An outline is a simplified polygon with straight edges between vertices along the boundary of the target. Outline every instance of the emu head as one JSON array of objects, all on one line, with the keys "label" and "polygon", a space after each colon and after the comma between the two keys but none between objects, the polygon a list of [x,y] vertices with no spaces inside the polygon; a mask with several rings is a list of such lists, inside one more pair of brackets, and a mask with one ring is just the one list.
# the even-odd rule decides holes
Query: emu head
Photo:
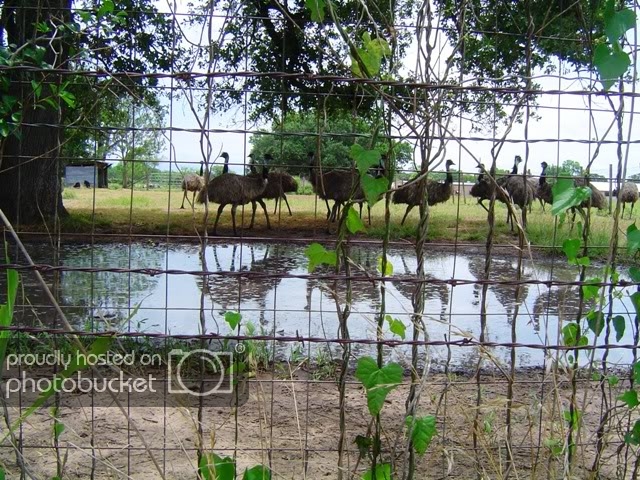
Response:
[{"label": "emu head", "polygon": [[455,161],[454,163],[451,159],[448,159],[445,164],[445,167],[448,172],[449,170],[449,168],[453,165],[455,165]]}]

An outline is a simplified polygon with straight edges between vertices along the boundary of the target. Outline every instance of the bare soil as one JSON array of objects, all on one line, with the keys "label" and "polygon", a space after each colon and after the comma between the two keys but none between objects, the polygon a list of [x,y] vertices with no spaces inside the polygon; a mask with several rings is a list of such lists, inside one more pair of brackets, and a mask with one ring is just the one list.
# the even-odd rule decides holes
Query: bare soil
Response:
[{"label": "bare soil", "polygon": [[[261,374],[252,381],[250,400],[236,411],[220,408],[207,408],[202,413],[203,438],[199,441],[197,431],[197,412],[178,407],[156,408],[130,408],[129,421],[117,407],[80,409],[64,399],[59,419],[66,427],[59,440],[58,454],[65,462],[62,478],[136,478],[194,479],[196,475],[198,445],[221,456],[236,456],[239,472],[256,464],[269,465],[275,479],[301,479],[338,478],[338,444],[340,436],[340,410],[338,389],[334,380],[316,381],[300,369],[291,375]],[[563,478],[562,456],[554,456],[551,444],[566,438],[566,422],[562,418],[570,397],[569,383],[538,371],[518,374],[515,378],[512,407],[508,409],[508,380],[501,374],[482,374],[479,387],[472,376],[434,374],[425,385],[418,409],[418,415],[436,415],[438,432],[426,454],[418,459],[415,479],[460,478],[506,478],[508,470],[510,478]],[[41,409],[29,418],[17,434],[28,475],[34,478],[53,478],[56,474],[56,450],[53,444],[53,422],[50,409]],[[368,434],[372,426],[363,388],[351,379],[345,396],[344,421],[347,452],[343,460],[344,478],[360,478],[371,461],[359,457],[355,439]],[[596,382],[581,382],[578,387],[582,426],[573,458],[571,478],[590,478],[588,470],[595,458],[596,432],[601,416],[602,398]],[[389,394],[381,416],[384,459],[394,462],[397,472],[405,465],[403,421],[409,386],[407,382]],[[631,475],[615,469],[624,467],[624,446],[620,443],[628,422],[624,409],[618,409],[605,425],[605,444],[598,478],[623,478]],[[18,478],[21,469],[17,466],[15,450],[6,439],[0,452],[0,459],[10,478]],[[137,426],[146,446],[132,427],[133,422]],[[19,411],[9,409],[11,418],[16,419]],[[513,454],[513,464],[508,461],[508,450]],[[620,393],[611,391],[612,399]],[[506,422],[510,411],[510,427]]]}]

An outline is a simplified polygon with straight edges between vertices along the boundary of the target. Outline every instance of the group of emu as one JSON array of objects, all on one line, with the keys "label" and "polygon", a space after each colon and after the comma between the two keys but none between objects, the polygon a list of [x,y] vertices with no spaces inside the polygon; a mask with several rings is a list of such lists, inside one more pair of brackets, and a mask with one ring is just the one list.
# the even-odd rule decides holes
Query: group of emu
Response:
[{"label": "group of emu", "polygon": [[[182,183],[183,196],[182,209],[188,192],[193,192],[192,202],[204,203],[207,194],[208,201],[219,205],[213,228],[215,235],[220,216],[226,205],[231,205],[231,211],[233,231],[236,236],[236,210],[239,205],[252,204],[252,215],[249,228],[253,228],[257,204],[261,205],[269,229],[270,223],[264,199],[275,199],[275,214],[280,200],[284,200],[292,216],[286,193],[296,192],[298,187],[296,180],[289,174],[283,171],[269,171],[268,165],[274,161],[269,154],[264,155],[265,165],[260,173],[256,168],[251,154],[250,174],[240,175],[229,172],[229,155],[225,152],[220,155],[224,160],[223,173],[210,180],[206,189],[201,165],[200,175],[190,174],[184,176]],[[493,180],[482,165],[476,182],[469,192],[487,210],[483,202],[495,195],[495,199],[503,203],[511,203],[520,207],[522,214],[522,225],[526,227],[526,214],[535,199],[539,200],[544,211],[544,205],[553,203],[551,184],[547,183],[547,162],[542,162],[542,172],[537,180],[528,176],[518,175],[518,167],[523,159],[516,155],[511,173]],[[359,171],[342,169],[320,170],[314,155],[311,151],[308,155],[309,165],[309,180],[314,191],[326,204],[328,221],[335,221],[342,205],[351,200],[360,205],[360,216],[365,198],[360,182]],[[448,201],[453,193],[453,176],[449,169],[455,162],[446,160],[446,177],[444,181],[426,180],[427,203],[431,206]],[[421,203],[420,184],[415,178],[395,190],[392,203],[407,205],[401,224],[405,222],[410,211]],[[574,186],[590,186],[591,196],[579,206],[586,208],[594,207],[600,209],[605,208],[605,197],[597,188],[583,178],[574,178]],[[634,205],[638,198],[638,189],[635,183],[625,182],[618,196],[623,205],[623,216],[626,203],[631,203],[631,217]],[[368,175],[378,179],[385,174],[384,163],[386,159],[383,155],[378,166],[369,170]],[[514,220],[509,212],[507,220],[513,230]],[[329,204],[331,200],[335,203],[331,209]]]}]

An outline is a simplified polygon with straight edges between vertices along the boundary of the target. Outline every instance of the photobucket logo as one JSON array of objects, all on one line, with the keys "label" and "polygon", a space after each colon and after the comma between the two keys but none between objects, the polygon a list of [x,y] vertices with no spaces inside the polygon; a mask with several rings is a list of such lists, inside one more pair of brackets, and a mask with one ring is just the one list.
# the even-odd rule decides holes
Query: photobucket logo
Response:
[{"label": "photobucket logo", "polygon": [[[233,394],[234,384],[233,369],[227,369],[225,365],[230,366],[233,362],[233,355],[228,352],[215,352],[205,349],[197,349],[186,352],[180,349],[172,349],[168,355],[168,394],[187,394],[198,397],[203,397],[214,394]],[[205,371],[202,378],[206,381],[207,387],[200,391],[188,388],[187,384],[200,382],[198,370],[200,365],[204,365]],[[189,374],[189,368],[194,368],[195,373]]]},{"label": "photobucket logo", "polygon": [[76,375],[64,378],[56,376],[52,378],[35,378],[27,377],[26,372],[22,371],[20,377],[6,379],[4,390],[6,400],[14,393],[26,394],[30,393],[35,394],[47,393],[52,391],[58,393],[103,393],[108,392],[116,394],[129,393],[142,393],[147,392],[156,393],[157,391],[153,384],[159,380],[154,376],[149,374],[147,379],[142,377],[124,378],[124,372],[120,371],[118,377],[108,378],[83,377],[81,373],[77,371]]}]

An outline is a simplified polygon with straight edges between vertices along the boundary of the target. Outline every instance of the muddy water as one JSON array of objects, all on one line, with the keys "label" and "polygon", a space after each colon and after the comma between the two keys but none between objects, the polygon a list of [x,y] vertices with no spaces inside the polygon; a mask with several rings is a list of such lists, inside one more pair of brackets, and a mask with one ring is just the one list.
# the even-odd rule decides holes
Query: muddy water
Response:
[{"label": "muddy water", "polygon": [[[229,332],[222,313],[231,310],[242,312],[244,324],[251,321],[257,334],[329,338],[338,338],[338,318],[335,301],[343,308],[345,299],[344,284],[326,280],[289,277],[308,274],[305,246],[286,244],[215,244],[207,247],[204,261],[200,258],[198,245],[131,244],[67,245],[59,252],[60,264],[71,267],[116,268],[144,268],[193,271],[230,272],[234,274],[205,276],[173,273],[151,276],[143,274],[111,272],[63,272],[55,293],[70,321],[79,327],[92,329],[193,334],[201,332],[200,304],[203,299],[205,332],[224,334]],[[515,341],[526,345],[552,345],[558,343],[558,331],[565,322],[576,318],[578,306],[578,288],[565,286],[524,285],[517,293],[515,286],[491,284],[487,290],[485,341],[498,343]],[[479,339],[482,332],[481,298],[483,285],[471,283],[448,285],[437,281],[454,279],[473,281],[483,278],[484,258],[481,250],[460,250],[456,254],[438,251],[427,254],[425,268],[428,281],[425,287],[424,323],[428,338],[433,341]],[[375,273],[380,248],[352,246],[353,272],[363,280],[354,281],[349,326],[352,339],[375,339],[375,322],[382,300],[380,290],[366,276]],[[391,249],[389,257],[397,280],[386,284],[386,312],[409,326],[416,266],[415,253],[408,249]],[[26,325],[53,325],[55,315],[32,276],[25,273],[23,281],[26,287],[20,299],[14,322]],[[572,281],[577,279],[577,270],[559,258],[526,261],[522,273],[522,280]],[[423,356],[442,366],[449,354],[455,368],[475,368],[480,352],[477,346],[420,347]],[[613,302],[613,312],[627,318],[627,329],[620,343],[633,344],[632,323],[636,317],[628,293]],[[517,259],[497,256],[493,259],[491,280],[509,281],[517,278]],[[327,344],[310,344],[276,342],[270,346],[280,358],[288,358],[294,348],[314,357]],[[516,362],[518,367],[542,366],[545,358],[544,349],[517,347]],[[490,364],[510,364],[511,348],[489,347],[484,349]],[[49,248],[30,244],[29,249],[35,263],[52,264]],[[632,359],[630,349],[611,349],[608,361],[628,363]],[[386,356],[402,362],[408,359],[409,347],[386,348]],[[354,344],[354,354],[374,353],[374,347],[367,344]],[[275,274],[290,278],[268,278]],[[595,357],[601,359],[603,349]]]}]

